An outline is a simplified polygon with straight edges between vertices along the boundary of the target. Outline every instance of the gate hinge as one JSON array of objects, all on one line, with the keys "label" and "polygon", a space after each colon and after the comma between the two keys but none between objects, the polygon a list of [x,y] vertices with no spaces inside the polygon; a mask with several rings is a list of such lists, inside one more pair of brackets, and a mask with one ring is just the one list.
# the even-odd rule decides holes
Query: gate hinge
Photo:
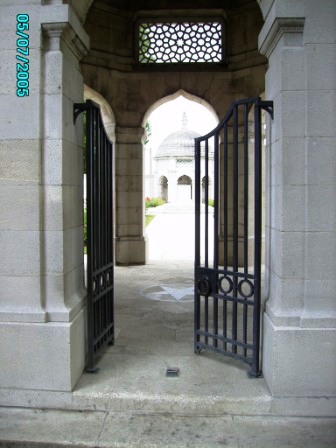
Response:
[{"label": "gate hinge", "polygon": [[74,104],[73,119],[73,124],[75,124],[77,118],[81,113],[85,111],[87,107],[86,103],[76,103]]},{"label": "gate hinge", "polygon": [[264,110],[269,114],[273,121],[274,115],[274,110],[273,101],[262,101],[259,103],[263,110]]}]

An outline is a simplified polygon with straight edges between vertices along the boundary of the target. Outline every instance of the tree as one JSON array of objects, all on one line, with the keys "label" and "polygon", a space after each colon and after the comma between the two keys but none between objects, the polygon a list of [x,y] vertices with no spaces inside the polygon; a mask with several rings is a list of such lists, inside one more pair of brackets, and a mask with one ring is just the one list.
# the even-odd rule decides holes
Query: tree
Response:
[{"label": "tree", "polygon": [[151,134],[151,124],[148,120],[145,124],[144,128],[145,130],[145,139],[144,144],[147,145],[149,141]]}]

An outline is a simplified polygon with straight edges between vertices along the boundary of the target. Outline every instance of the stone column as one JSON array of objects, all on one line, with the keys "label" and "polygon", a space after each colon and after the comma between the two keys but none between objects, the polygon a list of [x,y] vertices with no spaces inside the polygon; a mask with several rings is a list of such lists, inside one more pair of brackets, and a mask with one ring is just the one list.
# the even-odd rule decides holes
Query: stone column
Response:
[{"label": "stone column", "polygon": [[142,264],[146,264],[146,243],[144,235],[145,224],[144,220],[145,194],[144,189],[143,148],[142,139],[144,131],[143,127],[126,127],[116,126],[116,133],[115,160],[116,185],[115,200],[115,229],[116,263],[121,265]]},{"label": "stone column", "polygon": [[[255,243],[254,220],[255,191],[254,184],[255,162],[254,158],[255,152],[254,120],[254,109],[252,109],[249,114],[249,121],[248,125],[249,129],[248,152],[248,189],[249,193],[248,204],[248,262],[249,266],[253,266],[254,262],[254,247]],[[266,131],[266,122],[269,123],[269,116],[267,112],[263,111],[261,116],[262,120],[262,148],[261,152],[262,156],[262,244],[261,253],[262,265],[265,265],[265,223],[266,201],[265,193],[266,189],[265,177],[266,173],[266,162],[265,157],[266,153],[265,149]]]},{"label": "stone column", "polygon": [[[243,180],[244,172],[244,133],[240,124],[238,125],[238,139],[237,143],[238,159],[238,196],[237,200],[238,204],[238,225],[237,229],[238,241],[238,251],[237,256],[238,266],[244,266],[244,217],[243,213],[244,203],[244,184]],[[228,127],[228,145],[227,149],[228,155],[227,175],[228,215],[227,241],[228,261],[229,266],[233,264],[234,250],[233,242],[234,240],[234,204],[233,200],[234,188],[233,184],[234,178],[234,149],[232,123]],[[225,194],[224,181],[224,144],[222,140],[219,145],[220,169],[220,173],[219,186],[220,190],[219,231],[219,264],[224,264],[224,198]]]},{"label": "stone column", "polygon": [[169,174],[168,187],[168,198],[170,203],[177,203],[178,201],[178,181],[179,175],[175,174]]},{"label": "stone column", "polygon": [[[73,125],[73,103],[83,99],[83,82],[80,74],[78,61],[88,48],[88,39],[77,18],[68,5],[5,6],[0,8],[1,56],[6,72],[1,87],[0,115],[1,139],[1,232],[0,241],[3,260],[0,270],[1,281],[0,304],[0,357],[5,368],[0,370],[0,387],[13,388],[70,391],[83,371],[85,359],[85,339],[82,224],[82,152],[77,143],[81,136],[81,125]],[[29,61],[30,83],[29,95],[22,98],[16,97],[16,14],[29,14]]]},{"label": "stone column", "polygon": [[266,78],[266,99],[274,101],[274,120],[271,126],[267,165],[268,175],[267,264],[266,268],[268,297],[264,317],[263,356],[263,373],[274,397],[331,397],[336,395],[336,304],[335,299],[336,283],[335,279],[336,265],[336,189],[335,178],[336,155],[335,150],[336,124],[335,120],[336,88],[335,66],[336,60],[336,3],[332,0],[308,0],[304,2],[274,1],[268,12],[264,27],[260,35],[260,50],[269,58],[269,68]]}]

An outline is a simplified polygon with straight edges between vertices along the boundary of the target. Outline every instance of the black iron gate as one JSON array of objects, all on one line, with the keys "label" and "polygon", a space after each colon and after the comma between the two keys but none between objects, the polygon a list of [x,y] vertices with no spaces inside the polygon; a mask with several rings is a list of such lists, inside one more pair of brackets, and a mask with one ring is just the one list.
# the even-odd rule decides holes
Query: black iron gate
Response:
[{"label": "black iron gate", "polygon": [[203,349],[209,349],[238,359],[251,365],[250,376],[257,376],[261,375],[259,355],[260,349],[261,250],[262,230],[262,129],[261,110],[266,110],[273,117],[273,103],[256,98],[234,101],[225,117],[213,131],[205,136],[195,139],[195,211],[196,215],[195,240],[195,295],[194,348],[196,353]]},{"label": "black iron gate", "polygon": [[88,313],[88,354],[86,370],[90,372],[95,372],[95,360],[100,351],[108,344],[114,344],[114,258],[113,235],[113,146],[106,133],[102,119],[99,106],[89,99],[84,104],[75,104],[74,108],[75,119],[82,112],[86,111],[86,163],[87,185],[87,275]]}]

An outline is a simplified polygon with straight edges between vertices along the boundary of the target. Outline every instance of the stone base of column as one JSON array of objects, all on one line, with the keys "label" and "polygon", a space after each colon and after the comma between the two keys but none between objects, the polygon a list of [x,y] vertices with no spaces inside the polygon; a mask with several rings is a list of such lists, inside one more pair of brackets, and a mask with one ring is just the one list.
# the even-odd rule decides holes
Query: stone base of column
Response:
[{"label": "stone base of column", "polygon": [[115,239],[115,249],[116,265],[141,265],[146,264],[147,260],[146,239],[143,237],[121,237]]},{"label": "stone base of column", "polygon": [[61,391],[72,391],[84,370],[85,364],[85,310],[81,310],[72,322],[27,323],[17,322],[0,322],[0,356],[2,368],[0,370],[0,384],[2,388]]},{"label": "stone base of column", "polygon": [[314,329],[310,324],[310,328],[299,326],[284,326],[276,325],[270,316],[265,313],[264,318],[263,347],[263,362],[262,370],[269,389],[274,397],[312,397],[329,399],[336,396],[336,328],[321,327],[321,318]]}]

